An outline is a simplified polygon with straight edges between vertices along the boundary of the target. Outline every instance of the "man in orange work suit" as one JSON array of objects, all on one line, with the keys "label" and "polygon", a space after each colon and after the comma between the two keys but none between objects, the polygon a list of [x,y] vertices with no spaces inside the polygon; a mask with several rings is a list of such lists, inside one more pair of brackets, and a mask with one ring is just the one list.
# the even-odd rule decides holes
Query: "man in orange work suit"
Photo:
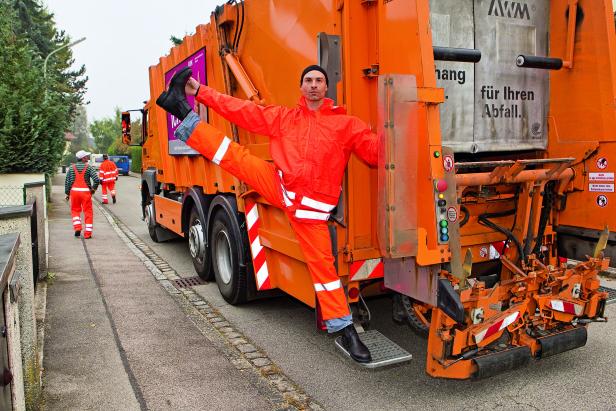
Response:
[{"label": "man in orange work suit", "polygon": [[108,204],[108,197],[107,192],[109,191],[112,198],[113,203],[116,204],[116,199],[115,182],[118,177],[118,170],[116,164],[110,160],[107,154],[103,154],[103,161],[100,166],[99,171],[99,178],[101,182],[102,190],[102,196],[101,194],[103,204]]},{"label": "man in orange work suit", "polygon": [[[162,93],[156,103],[183,122],[174,133],[180,139],[260,193],[268,202],[285,210],[298,239],[314,284],[315,290],[329,333],[343,331],[342,343],[356,362],[371,362],[370,352],[360,339],[354,327],[343,287],[335,268],[327,222],[339,199],[343,175],[351,153],[355,154],[369,165],[376,166],[378,159],[378,139],[366,124],[357,118],[346,114],[344,109],[333,105],[333,100],[325,97],[328,86],[327,73],[318,65],[306,67],[300,78],[301,96],[297,107],[261,106],[249,101],[231,97],[199,83],[192,76],[189,67],[177,73],[171,80],[169,90]],[[270,148],[273,164],[250,154],[246,148],[232,141],[218,130],[199,119],[186,100],[186,94],[194,95],[199,103],[206,105],[228,120],[249,131],[270,137]]]},{"label": "man in orange work suit", "polygon": [[93,224],[92,197],[100,183],[95,168],[88,164],[91,153],[81,150],[76,153],[77,162],[70,167],[67,173],[65,183],[65,188],[66,200],[70,200],[72,221],[75,237],[80,237],[82,228],[81,212],[84,212],[85,228],[84,239],[92,238]]}]

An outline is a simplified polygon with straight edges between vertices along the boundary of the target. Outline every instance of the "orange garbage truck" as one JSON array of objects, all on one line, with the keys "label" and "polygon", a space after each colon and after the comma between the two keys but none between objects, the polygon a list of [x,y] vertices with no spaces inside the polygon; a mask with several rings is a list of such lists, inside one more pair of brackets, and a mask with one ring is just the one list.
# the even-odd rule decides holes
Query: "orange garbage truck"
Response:
[{"label": "orange garbage truck", "polygon": [[[391,297],[393,317],[428,338],[426,371],[430,376],[455,379],[482,378],[585,345],[589,323],[606,321],[604,313],[608,294],[600,289],[599,273],[607,268],[616,250],[614,176],[616,168],[616,41],[611,0],[322,0],[229,1],[212,12],[209,21],[149,68],[150,98],[143,109],[142,200],[144,219],[154,242],[179,236],[186,238],[196,272],[204,279],[216,281],[224,300],[235,305],[283,291],[320,313],[305,259],[284,212],[173,136],[180,122],[154,103],[176,71],[189,66],[197,80],[229,95],[266,105],[294,106],[299,96],[298,75],[305,66],[318,63],[328,74],[330,99],[370,125],[380,138],[379,166],[372,169],[353,156],[348,164],[339,201],[328,222],[336,269],[345,288],[361,337],[370,340],[374,367],[410,358],[403,353],[375,355],[373,349],[392,342],[369,327],[370,315],[366,297],[382,294]],[[269,138],[245,131],[189,98],[199,116],[260,158],[270,161]]]}]

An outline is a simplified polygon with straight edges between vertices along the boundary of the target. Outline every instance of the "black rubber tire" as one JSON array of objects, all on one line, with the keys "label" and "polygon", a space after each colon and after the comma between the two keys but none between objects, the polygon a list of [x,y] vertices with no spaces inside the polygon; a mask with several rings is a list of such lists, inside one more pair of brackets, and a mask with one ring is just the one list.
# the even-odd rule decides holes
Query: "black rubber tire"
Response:
[{"label": "black rubber tire", "polygon": [[[155,227],[151,227],[146,220],[146,223],[150,237],[155,243],[159,243],[160,241],[157,234],[157,231]],[[149,197],[146,203],[146,207],[147,207],[152,203],[152,199],[153,198]],[[151,216],[151,218],[155,218],[155,216]],[[155,225],[158,226],[158,224]]]},{"label": "black rubber tire", "polygon": [[[203,255],[195,257],[193,257],[191,252],[191,257],[195,270],[199,277],[206,281],[210,281],[214,280],[214,273],[212,266],[211,256],[209,247],[204,247]],[[200,221],[203,231],[203,239],[207,238],[207,234],[204,222],[200,220],[197,208],[193,205],[189,219],[189,230],[192,228],[196,221]],[[190,242],[190,230],[187,236]]]},{"label": "black rubber tire", "polygon": [[246,269],[240,266],[239,255],[240,257],[241,238],[234,232],[230,217],[225,210],[221,208],[216,211],[212,219],[210,234],[210,245],[212,265],[217,285],[222,296],[229,304],[236,305],[246,302],[248,293]]},{"label": "black rubber tire", "polygon": [[[406,296],[402,296],[402,302],[406,316],[407,322],[412,330],[418,335],[422,337],[428,337],[429,331],[430,326],[423,321],[421,319],[415,312],[412,306],[414,300]],[[429,313],[426,317],[430,317]],[[428,320],[430,318],[425,318]]]}]

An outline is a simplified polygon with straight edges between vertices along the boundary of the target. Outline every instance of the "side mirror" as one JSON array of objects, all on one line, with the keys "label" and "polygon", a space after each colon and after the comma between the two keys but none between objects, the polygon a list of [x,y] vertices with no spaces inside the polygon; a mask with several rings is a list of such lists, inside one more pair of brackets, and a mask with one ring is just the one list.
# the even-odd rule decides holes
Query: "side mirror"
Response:
[{"label": "side mirror", "polygon": [[131,133],[130,135],[131,124],[130,113],[128,112],[122,112],[121,115],[122,136],[122,140],[123,144],[130,145],[131,141]]}]

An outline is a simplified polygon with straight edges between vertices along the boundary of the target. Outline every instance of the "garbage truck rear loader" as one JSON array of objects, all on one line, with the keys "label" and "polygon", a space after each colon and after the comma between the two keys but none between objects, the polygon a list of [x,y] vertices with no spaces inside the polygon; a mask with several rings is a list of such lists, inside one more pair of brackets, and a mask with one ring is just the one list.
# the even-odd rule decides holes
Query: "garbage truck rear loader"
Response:
[{"label": "garbage truck rear loader", "polygon": [[[305,66],[318,62],[329,74],[328,97],[368,123],[380,135],[381,152],[378,169],[371,169],[354,156],[349,163],[338,203],[329,224],[336,266],[358,322],[366,326],[370,319],[364,296],[388,292],[392,297],[394,317],[429,337],[426,370],[430,376],[461,379],[485,377],[586,344],[588,323],[603,321],[607,294],[599,291],[598,273],[608,267],[612,255],[616,217],[608,209],[614,198],[616,55],[612,5],[609,0],[425,0],[343,1],[247,0],[218,7],[207,25],[202,25],[149,70],[151,97],[144,110],[142,206],[151,236],[157,242],[176,236],[186,237],[196,271],[205,279],[215,279],[224,298],[235,305],[278,289],[318,310],[314,287],[287,217],[243,183],[174,138],[173,132],[180,122],[153,104],[175,72],[190,65],[197,80],[220,91],[261,104],[294,105],[299,95],[298,75]],[[207,121],[263,159],[270,160],[268,137],[250,134],[197,103],[195,110]],[[566,265],[566,257],[581,261],[575,266]]]}]

